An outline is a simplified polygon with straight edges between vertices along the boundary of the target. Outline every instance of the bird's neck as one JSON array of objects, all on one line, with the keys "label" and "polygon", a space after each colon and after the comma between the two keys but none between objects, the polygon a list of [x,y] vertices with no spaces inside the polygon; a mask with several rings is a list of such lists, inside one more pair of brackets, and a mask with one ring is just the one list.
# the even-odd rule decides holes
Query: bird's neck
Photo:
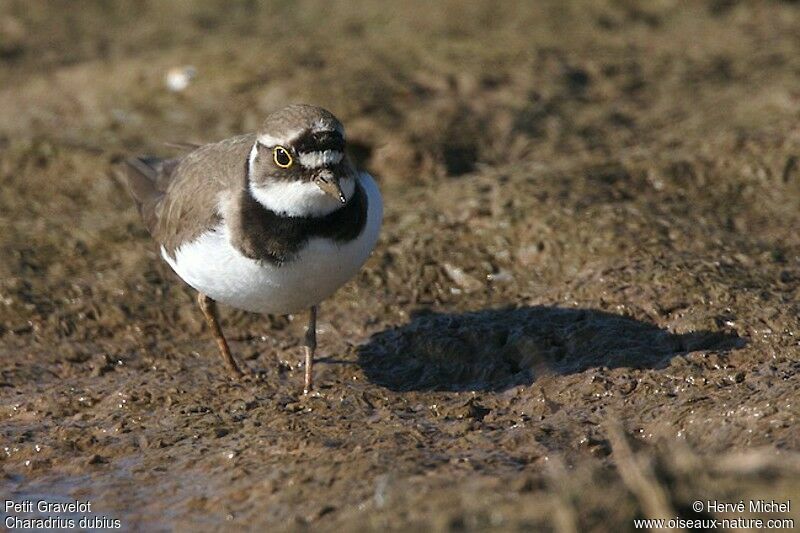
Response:
[{"label": "bird's neck", "polygon": [[244,255],[253,259],[279,265],[291,260],[293,256],[299,252],[312,237],[326,238],[341,242],[346,242],[360,235],[366,223],[367,213],[367,196],[360,184],[354,179],[347,203],[328,213],[317,216],[293,216],[267,208],[252,192],[248,176],[244,187],[242,188],[238,212],[229,220],[233,243]]}]

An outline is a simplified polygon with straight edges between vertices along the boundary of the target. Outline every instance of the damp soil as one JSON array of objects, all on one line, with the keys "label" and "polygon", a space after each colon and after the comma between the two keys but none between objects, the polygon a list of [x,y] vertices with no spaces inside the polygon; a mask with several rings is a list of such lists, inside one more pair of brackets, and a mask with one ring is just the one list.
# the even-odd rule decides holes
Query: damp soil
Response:
[{"label": "damp soil", "polygon": [[[692,500],[800,499],[800,31],[800,5],[787,1],[464,3],[300,2],[261,6],[253,2],[6,2],[0,6],[0,492],[11,499],[91,500],[97,515],[118,518],[126,529],[293,529],[578,530],[632,529],[634,517],[723,517],[691,509]],[[207,142],[255,129],[266,113],[298,100],[328,107],[346,124],[352,156],[375,175],[385,196],[386,214],[380,243],[362,272],[321,307],[316,395],[301,396],[303,317],[258,316],[223,308],[223,326],[250,377],[228,379],[190,292],[160,260],[116,175],[120,160],[133,153],[174,154],[165,141]],[[172,92],[164,85],[167,71],[190,65],[198,73],[184,91]]]}]

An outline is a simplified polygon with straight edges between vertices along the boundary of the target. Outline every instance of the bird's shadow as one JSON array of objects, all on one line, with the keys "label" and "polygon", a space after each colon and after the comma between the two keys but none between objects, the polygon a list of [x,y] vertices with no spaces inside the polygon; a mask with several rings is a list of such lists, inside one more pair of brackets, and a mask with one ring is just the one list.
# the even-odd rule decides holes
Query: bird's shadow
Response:
[{"label": "bird's shadow", "polygon": [[701,350],[725,351],[743,347],[747,342],[735,334],[719,331],[698,331],[681,334],[673,334],[650,323],[597,310],[534,306],[488,310],[459,314],[418,312],[404,325],[377,333],[358,349],[358,361],[369,380],[395,391],[428,390],[459,391],[470,390],[501,391],[515,386],[532,383],[536,377],[545,374],[573,374],[594,367],[645,369],[665,368],[673,357]]}]

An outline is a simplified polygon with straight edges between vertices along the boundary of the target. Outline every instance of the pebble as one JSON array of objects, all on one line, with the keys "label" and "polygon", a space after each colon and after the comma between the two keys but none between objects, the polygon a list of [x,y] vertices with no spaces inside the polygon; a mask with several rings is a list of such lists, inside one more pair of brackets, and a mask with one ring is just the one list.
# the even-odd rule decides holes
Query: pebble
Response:
[{"label": "pebble", "polygon": [[460,287],[468,292],[479,290],[483,285],[478,279],[464,272],[464,270],[449,263],[443,263],[443,267],[448,277]]},{"label": "pebble", "polygon": [[168,89],[172,92],[181,92],[185,90],[195,78],[197,73],[196,68],[190,65],[185,66],[175,67],[168,70],[165,79],[165,83]]}]

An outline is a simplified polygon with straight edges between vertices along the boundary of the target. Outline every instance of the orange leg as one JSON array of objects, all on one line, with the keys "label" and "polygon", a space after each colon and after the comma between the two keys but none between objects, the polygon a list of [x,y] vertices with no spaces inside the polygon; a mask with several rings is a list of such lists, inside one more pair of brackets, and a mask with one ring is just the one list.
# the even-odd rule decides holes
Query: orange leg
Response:
[{"label": "orange leg", "polygon": [[244,375],[231,353],[218,321],[216,303],[214,300],[203,294],[198,292],[197,302],[209,326],[218,346],[219,351],[228,368],[236,377],[240,377]]}]

